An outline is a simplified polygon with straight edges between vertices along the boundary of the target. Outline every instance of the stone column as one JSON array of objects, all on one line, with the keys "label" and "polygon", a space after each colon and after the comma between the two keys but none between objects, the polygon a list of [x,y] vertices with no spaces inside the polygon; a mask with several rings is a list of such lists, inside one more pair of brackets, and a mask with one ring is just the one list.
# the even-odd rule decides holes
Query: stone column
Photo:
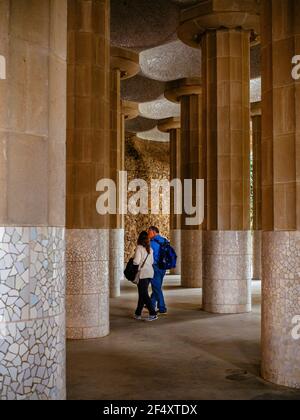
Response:
[{"label": "stone column", "polygon": [[202,48],[203,72],[203,107],[204,155],[206,171],[206,195],[203,264],[203,306],[205,311],[216,313],[242,313],[251,311],[251,276],[252,256],[250,222],[250,37],[250,30],[258,28],[259,22],[256,1],[217,2],[213,1],[206,1],[193,8],[182,13],[179,37],[188,44]]},{"label": "stone column", "polygon": [[292,79],[292,57],[299,54],[300,42],[300,15],[299,2],[294,0],[262,0],[262,82],[263,88],[262,99],[262,198],[263,258],[263,302],[262,325],[262,374],[265,380],[284,386],[300,388],[300,344],[293,332],[299,323],[300,307],[299,293],[300,289],[300,203],[299,196],[300,186],[299,169],[300,125],[299,116],[300,98],[299,81]]},{"label": "stone column", "polygon": [[0,80],[0,241],[0,400],[61,400],[66,398],[65,376],[65,165],[66,119],[66,55],[67,33],[67,2],[63,0],[26,1],[6,0],[0,2],[0,51],[6,58],[7,80]]},{"label": "stone column", "polygon": [[67,337],[71,339],[85,339],[101,337],[109,335],[109,235],[110,221],[109,216],[100,216],[96,210],[96,203],[99,196],[96,190],[97,181],[110,177],[110,10],[108,0],[68,0],[68,99],[67,156],[67,311]]},{"label": "stone column", "polygon": [[[181,143],[180,120],[179,118],[172,118],[161,121],[157,127],[161,131],[170,134],[170,177],[171,181],[177,179],[181,179],[180,173],[181,163]],[[176,269],[172,270],[172,274],[177,275],[181,275],[181,215],[175,214],[174,191],[172,188],[171,193],[170,224],[170,237],[171,243],[175,250],[178,256],[177,265]]]},{"label": "stone column", "polygon": [[[124,159],[125,141],[123,133],[123,118],[121,102],[121,80],[129,79],[137,74],[140,70],[139,63],[139,55],[135,52],[119,48],[111,47],[111,106],[111,132],[110,153],[111,177],[115,182],[118,189],[118,176],[119,172],[124,170]],[[110,298],[120,297],[121,291],[120,287],[124,269],[124,255],[125,251],[124,238],[125,233],[124,226],[124,215],[111,215],[110,230]]]},{"label": "stone column", "polygon": [[262,280],[262,227],[261,218],[262,200],[261,177],[261,167],[262,163],[261,158],[261,138],[262,134],[261,117],[261,102],[251,104],[252,135],[253,169],[252,167],[253,175],[253,251],[253,269],[252,278],[255,280]]},{"label": "stone column", "polygon": [[[170,83],[168,89],[165,93],[166,98],[172,101],[181,103],[181,140],[180,153],[181,157],[180,174],[182,182],[186,179],[196,180],[197,179],[203,179],[202,152],[202,132],[201,115],[202,101],[201,92],[202,94],[201,81],[198,77],[193,79],[184,79]],[[186,288],[202,288],[202,226],[187,226],[186,221],[187,214],[183,214],[181,221],[181,272],[182,286]]]}]

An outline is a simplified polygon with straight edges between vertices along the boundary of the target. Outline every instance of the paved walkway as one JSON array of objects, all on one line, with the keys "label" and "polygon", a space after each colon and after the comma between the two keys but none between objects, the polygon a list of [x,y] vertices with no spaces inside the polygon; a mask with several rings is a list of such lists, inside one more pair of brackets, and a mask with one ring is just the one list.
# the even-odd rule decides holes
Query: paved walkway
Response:
[{"label": "paved walkway", "polygon": [[254,306],[252,314],[221,316],[211,315],[201,311],[201,290],[180,289],[178,277],[169,277],[166,281],[166,297],[169,307],[169,315],[153,323],[136,322],[132,318],[136,303],[136,288],[127,282],[123,286],[122,297],[111,301],[111,335],[103,339],[79,342],[69,342],[67,355],[68,367],[68,398],[88,400],[103,399],[116,400],[166,399],[170,400],[185,399],[300,399],[300,392],[278,387],[265,382],[259,377],[260,361],[260,283],[253,283],[253,300]]}]

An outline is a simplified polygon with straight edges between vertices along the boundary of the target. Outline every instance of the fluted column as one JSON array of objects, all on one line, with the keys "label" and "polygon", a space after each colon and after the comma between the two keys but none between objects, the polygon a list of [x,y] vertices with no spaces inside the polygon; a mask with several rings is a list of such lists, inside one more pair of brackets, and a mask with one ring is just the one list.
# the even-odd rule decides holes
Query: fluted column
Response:
[{"label": "fluted column", "polygon": [[249,312],[251,308],[251,274],[252,256],[250,222],[250,44],[251,30],[259,30],[258,5],[256,1],[217,2],[207,0],[192,8],[182,12],[181,23],[178,34],[182,41],[197,48],[202,47],[203,119],[203,127],[206,191],[205,216],[203,246],[203,306],[206,311],[216,313],[236,313]]},{"label": "fluted column", "polygon": [[104,178],[110,178],[110,71],[110,13],[109,0],[68,0],[68,89],[67,166],[67,324],[67,336],[71,339],[84,339],[102,337],[109,334],[109,235],[110,223],[109,216],[101,216],[97,213],[96,205],[99,194],[96,190],[97,182]]},{"label": "fluted column", "polygon": [[299,53],[300,37],[300,17],[299,2],[295,0],[263,0],[262,5],[262,126],[262,214],[263,242],[263,296],[262,331],[262,376],[268,381],[285,386],[300,388],[300,349],[299,340],[293,332],[297,326],[297,318],[300,314],[300,301],[299,297],[300,283],[300,202],[299,198],[300,184],[299,148],[300,144],[300,123],[299,116],[300,98],[299,81],[292,79],[291,68],[292,57]]},{"label": "fluted column", "polygon": [[261,117],[261,102],[257,103],[253,103],[251,107],[252,133],[252,149],[253,155],[252,159],[253,193],[253,272],[252,277],[256,280],[262,280],[262,225],[261,221],[262,200],[261,177],[261,167],[262,163],[261,158],[261,138],[262,134]]},{"label": "fluted column", "polygon": [[250,223],[250,102],[249,94],[250,80],[250,35],[248,31],[223,29],[225,30],[211,31],[203,35],[202,46],[203,50],[204,127],[206,143],[207,173],[206,183],[207,189],[206,224],[204,247],[204,310],[215,313],[234,313],[249,312],[251,308],[251,275],[252,257]]},{"label": "fluted column", "polygon": [[[180,175],[183,184],[185,180],[192,180],[203,179],[202,152],[202,130],[201,117],[202,101],[201,92],[202,94],[201,81],[198,77],[193,79],[184,79],[170,83],[165,95],[168,99],[174,102],[180,102],[181,106],[181,137],[180,154],[181,158],[180,167]],[[196,226],[188,226],[186,222],[187,216],[184,211],[181,220],[181,278],[182,286],[188,288],[202,288],[202,225]]]},{"label": "fluted column", "polygon": [[[170,177],[171,181],[177,179],[181,179],[180,173],[181,165],[181,143],[180,120],[179,118],[169,118],[171,119],[164,120],[159,123],[158,128],[160,131],[170,133]],[[175,214],[174,190],[172,188],[171,193],[170,224],[170,237],[171,243],[175,250],[177,254],[177,266],[173,271],[172,269],[172,274],[177,275],[181,275],[181,215]]]},{"label": "fluted column", "polygon": [[66,398],[65,373],[65,191],[66,95],[67,0],[24,1],[5,0],[0,2],[0,51],[6,58],[6,80],[0,80],[0,377],[0,400],[61,400]]},{"label": "fluted column", "polygon": [[[136,75],[139,71],[139,55],[135,52],[120,48],[112,47],[111,50],[111,94],[110,98],[111,120],[110,157],[111,178],[115,183],[118,189],[118,176],[119,172],[124,170],[125,165],[124,161],[125,157],[124,153],[125,147],[125,142],[123,134],[123,119],[121,99],[121,80],[128,79]],[[125,234],[124,225],[124,216],[119,213],[115,215],[111,215],[110,226],[110,253],[109,257],[110,265],[110,271],[109,275],[110,285],[110,298],[120,297],[121,291],[120,287],[124,269],[124,257],[125,249],[124,238]]]}]

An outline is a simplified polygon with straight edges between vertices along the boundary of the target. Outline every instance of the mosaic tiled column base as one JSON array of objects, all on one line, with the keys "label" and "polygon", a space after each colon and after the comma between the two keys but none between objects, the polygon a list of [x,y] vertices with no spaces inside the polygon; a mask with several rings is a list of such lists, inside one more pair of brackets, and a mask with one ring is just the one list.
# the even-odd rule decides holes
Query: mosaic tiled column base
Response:
[{"label": "mosaic tiled column base", "polygon": [[92,339],[107,336],[109,333],[109,229],[105,230],[89,229],[90,230],[79,229],[79,230],[66,230],[66,259],[67,281],[67,299],[66,303],[67,315],[67,339]]},{"label": "mosaic tiled column base", "polygon": [[300,232],[263,232],[263,290],[262,294],[263,302],[262,325],[262,376],[266,380],[279,385],[296,388],[300,388],[300,341],[295,334],[300,331],[295,322],[295,317],[298,317],[298,324],[299,326],[300,306]]},{"label": "mosaic tiled column base", "polygon": [[181,281],[182,287],[187,288],[202,288],[202,230],[182,230],[181,235]]},{"label": "mosaic tiled column base", "polygon": [[252,276],[254,280],[261,280],[262,278],[262,232],[260,231],[255,231],[254,230],[252,239],[253,241],[253,274]]},{"label": "mosaic tiled column base", "polygon": [[110,297],[113,298],[119,297],[121,294],[121,281],[124,277],[124,265],[125,243],[124,239],[125,237],[125,233],[124,229],[111,229],[110,232],[110,258],[109,256],[110,266],[109,280],[110,288]]},{"label": "mosaic tiled column base", "polygon": [[251,311],[252,249],[251,231],[210,231],[208,232],[203,232],[204,237],[203,244],[204,249],[203,256],[203,309],[209,313],[230,314],[245,313]]},{"label": "mosaic tiled column base", "polygon": [[66,231],[62,228],[40,227],[0,227],[0,400],[62,400],[66,398],[65,374],[65,247],[64,235]]},{"label": "mosaic tiled column base", "polygon": [[172,270],[171,274],[176,275],[180,275],[181,273],[181,230],[179,229],[174,229],[170,231],[170,238],[172,247],[175,249],[178,258],[177,261],[177,265],[175,269],[173,270]]}]

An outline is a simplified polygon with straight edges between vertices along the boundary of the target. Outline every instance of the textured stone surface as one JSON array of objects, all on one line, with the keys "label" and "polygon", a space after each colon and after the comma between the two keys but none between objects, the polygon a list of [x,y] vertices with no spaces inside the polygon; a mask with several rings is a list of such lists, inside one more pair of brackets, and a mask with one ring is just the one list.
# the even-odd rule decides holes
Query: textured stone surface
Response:
[{"label": "textured stone surface", "polygon": [[[170,174],[169,157],[169,144],[140,140],[134,137],[127,137],[126,142],[126,151],[125,168],[128,173],[128,181],[139,178],[149,182],[153,179],[169,179]],[[158,226],[163,236],[169,237],[170,233],[170,219],[168,215],[134,215],[128,214],[125,218],[125,261],[127,262],[134,252],[139,233],[152,225]]]},{"label": "textured stone surface", "polygon": [[171,229],[170,232],[170,236],[171,246],[175,249],[177,256],[177,265],[176,267],[172,272],[173,275],[180,275],[181,273],[181,230],[179,229]]},{"label": "textured stone surface", "polygon": [[125,246],[124,241],[125,233],[124,229],[110,229],[109,236],[110,234],[110,242],[109,246],[110,252],[109,260],[110,268],[109,280],[110,290],[110,297],[114,298],[119,297],[121,292],[120,289],[121,280],[124,278],[124,258]]},{"label": "textured stone surface", "polygon": [[299,340],[295,340],[292,335],[293,326],[293,318],[300,315],[300,279],[299,275],[300,271],[300,232],[263,232],[263,303],[262,326],[262,374],[264,379],[277,384],[290,387],[300,388],[300,368],[299,364],[300,356],[300,351]]},{"label": "textured stone surface", "polygon": [[80,230],[67,230],[66,237],[66,259],[67,281],[67,299],[66,303],[67,315],[67,339],[85,339],[103,337],[109,334],[109,230],[100,230],[94,229],[86,230],[82,229]]},{"label": "textured stone surface", "polygon": [[251,308],[252,252],[252,247],[251,232],[245,231],[212,231],[203,233],[203,307],[205,311],[215,313],[233,314],[237,313],[250,312]]},{"label": "textured stone surface", "polygon": [[183,287],[188,288],[201,288],[203,284],[202,277],[202,230],[182,230],[181,233],[181,282]]},{"label": "textured stone surface", "polygon": [[13,400],[26,399],[30,400],[65,399],[65,247],[64,228],[36,227],[29,228],[17,227],[0,227],[0,400]]}]

